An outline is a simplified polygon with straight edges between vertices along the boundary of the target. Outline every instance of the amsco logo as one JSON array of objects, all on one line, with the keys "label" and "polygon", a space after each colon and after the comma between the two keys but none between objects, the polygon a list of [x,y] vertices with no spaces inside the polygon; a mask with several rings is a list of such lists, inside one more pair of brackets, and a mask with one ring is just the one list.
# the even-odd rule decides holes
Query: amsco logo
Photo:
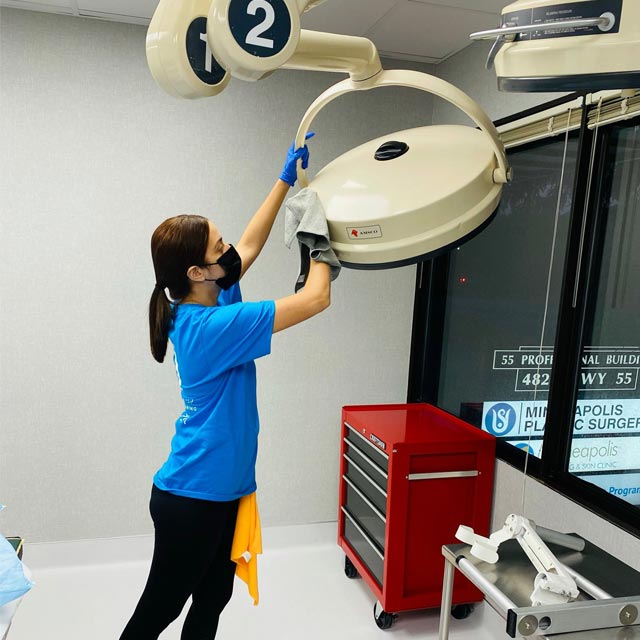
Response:
[{"label": "amsco logo", "polygon": [[509,433],[515,425],[516,421],[516,411],[512,406],[506,403],[498,403],[490,409],[485,417],[485,426],[488,432],[495,436],[503,436]]}]

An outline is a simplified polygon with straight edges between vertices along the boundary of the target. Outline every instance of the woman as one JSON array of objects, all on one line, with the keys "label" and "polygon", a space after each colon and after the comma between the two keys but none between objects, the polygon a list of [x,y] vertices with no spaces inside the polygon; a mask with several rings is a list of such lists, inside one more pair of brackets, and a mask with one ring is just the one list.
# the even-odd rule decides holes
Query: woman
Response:
[{"label": "woman", "polygon": [[[225,242],[214,223],[196,215],[177,216],[164,221],[153,233],[151,245],[156,281],[149,308],[151,351],[157,362],[163,362],[169,338],[174,346],[174,359],[185,407],[177,421],[170,456],[155,476],[149,508],[155,526],[155,544],[148,582],[134,613],[120,640],[154,640],[180,614],[189,596],[193,601],[182,630],[181,640],[210,640],[215,637],[219,616],[231,596],[236,566],[230,558],[239,499],[254,492],[258,428],[255,359],[270,353],[271,335],[314,316],[330,305],[330,266],[312,261],[306,285],[299,293],[274,301],[242,303],[238,282],[259,255],[290,186],[296,182],[296,162],[301,157],[305,168],[309,157],[306,145],[294,151],[292,144],[280,179],[249,223],[236,248]],[[165,288],[169,290],[171,301],[165,296]]]}]

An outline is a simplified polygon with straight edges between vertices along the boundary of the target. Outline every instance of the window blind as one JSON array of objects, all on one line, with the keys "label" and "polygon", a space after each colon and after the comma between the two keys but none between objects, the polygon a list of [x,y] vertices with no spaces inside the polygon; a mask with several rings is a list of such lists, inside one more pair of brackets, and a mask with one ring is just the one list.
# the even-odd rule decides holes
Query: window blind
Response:
[{"label": "window blind", "polygon": [[[498,129],[502,141],[507,149],[539,140],[563,134],[567,131],[577,130],[580,126],[583,109],[583,98],[580,97],[550,109],[508,124]],[[589,112],[588,126],[592,128],[609,124],[640,115],[640,93],[634,92],[607,91],[588,95],[586,108]]]}]

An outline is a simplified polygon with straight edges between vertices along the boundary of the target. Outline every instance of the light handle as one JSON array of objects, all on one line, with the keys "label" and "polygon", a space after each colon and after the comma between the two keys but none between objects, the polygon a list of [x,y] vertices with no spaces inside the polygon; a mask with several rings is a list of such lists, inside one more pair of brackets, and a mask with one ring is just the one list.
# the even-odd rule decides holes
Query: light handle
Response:
[{"label": "light handle", "polygon": [[[507,162],[504,146],[494,125],[482,108],[466,94],[449,83],[434,76],[420,72],[408,70],[388,70],[381,72],[369,79],[361,82],[355,82],[350,79],[344,80],[330,87],[311,104],[301,121],[295,139],[295,149],[304,145],[307,133],[313,120],[324,107],[335,99],[349,92],[388,86],[402,86],[422,90],[442,98],[457,107],[470,117],[489,138],[497,160],[497,167],[493,173],[493,181],[497,184],[503,184],[511,181],[511,170]],[[302,163],[299,159],[297,168],[298,182],[303,187],[308,186],[309,182],[306,172],[302,167]]]},{"label": "light handle", "polygon": [[609,12],[597,18],[589,18],[570,20],[565,20],[553,22],[524,25],[505,26],[494,29],[481,31],[472,33],[469,37],[474,40],[492,39],[497,37],[511,35],[516,36],[521,33],[527,33],[549,29],[564,29],[571,28],[592,27],[596,26],[603,31],[608,31],[615,25],[615,16]]}]

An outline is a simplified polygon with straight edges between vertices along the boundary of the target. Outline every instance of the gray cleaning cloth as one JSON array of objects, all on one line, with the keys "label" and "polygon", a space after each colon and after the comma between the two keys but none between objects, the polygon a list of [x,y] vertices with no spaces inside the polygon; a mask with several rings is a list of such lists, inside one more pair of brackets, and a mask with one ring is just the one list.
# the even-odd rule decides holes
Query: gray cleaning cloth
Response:
[{"label": "gray cleaning cloth", "polygon": [[329,232],[324,208],[316,192],[309,188],[305,188],[285,203],[285,245],[290,248],[293,240],[297,239],[299,243],[308,246],[311,259],[329,264],[331,268],[331,280],[335,280],[340,273],[341,265],[329,241]]}]

